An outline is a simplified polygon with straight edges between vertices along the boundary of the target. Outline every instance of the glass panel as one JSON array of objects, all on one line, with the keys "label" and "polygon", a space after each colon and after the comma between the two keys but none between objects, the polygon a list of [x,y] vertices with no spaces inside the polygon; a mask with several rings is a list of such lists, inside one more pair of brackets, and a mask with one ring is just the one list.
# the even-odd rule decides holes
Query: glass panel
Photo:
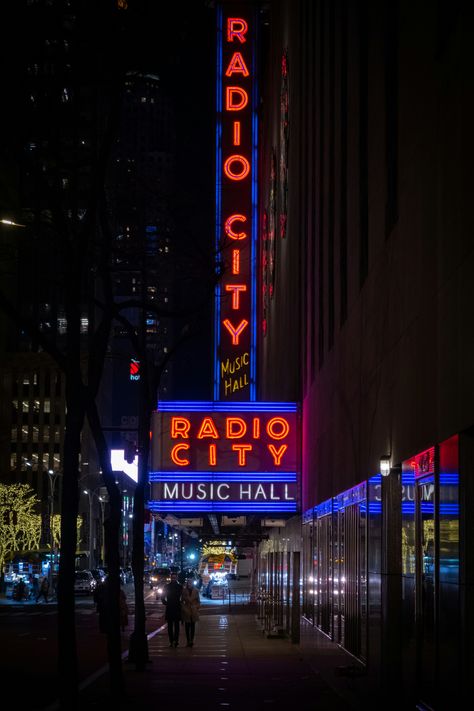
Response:
[{"label": "glass panel", "polygon": [[439,445],[440,470],[439,477],[439,587],[438,594],[439,625],[437,633],[439,643],[438,652],[438,681],[440,696],[448,700],[453,709],[463,706],[456,701],[456,690],[462,687],[461,679],[463,666],[461,645],[463,621],[461,614],[459,575],[459,466],[458,457],[459,447],[458,436],[454,436]]},{"label": "glass panel", "polygon": [[318,520],[319,548],[319,565],[318,574],[316,582],[316,590],[319,607],[319,625],[324,632],[330,634],[330,606],[331,602],[330,597],[331,584],[330,565],[330,536],[331,516],[327,515]]},{"label": "glass panel", "polygon": [[367,529],[367,519],[366,504],[364,503],[359,505],[359,597],[360,625],[360,650],[359,655],[361,659],[365,660],[367,653],[366,645],[367,639],[367,558],[366,551]]},{"label": "glass panel", "polygon": [[402,591],[401,627],[402,663],[402,681],[407,687],[413,683],[414,670],[416,663],[416,642],[415,605],[416,595],[415,590],[416,554],[415,500],[415,473],[412,459],[404,462],[402,466],[401,497],[401,563],[402,575],[401,579]]},{"label": "glass panel", "polygon": [[334,588],[335,602],[337,606],[338,614],[338,636],[337,641],[344,646],[345,640],[345,595],[344,597],[346,579],[345,572],[346,567],[345,554],[345,510],[343,509],[338,512],[338,552],[334,575]]},{"label": "glass panel", "polygon": [[419,554],[418,592],[419,624],[419,678],[423,700],[429,701],[433,690],[435,675],[435,527],[435,486],[433,477],[418,482],[418,506],[419,540],[420,545]]},{"label": "glass panel", "polygon": [[313,523],[309,521],[303,525],[303,615],[313,622],[314,618],[314,594],[313,590],[314,586],[313,561]]}]

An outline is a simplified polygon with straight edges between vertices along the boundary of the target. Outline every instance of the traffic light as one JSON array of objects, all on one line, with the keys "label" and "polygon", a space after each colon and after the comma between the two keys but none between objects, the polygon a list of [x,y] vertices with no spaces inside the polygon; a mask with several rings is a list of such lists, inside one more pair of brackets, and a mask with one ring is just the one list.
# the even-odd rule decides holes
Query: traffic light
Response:
[{"label": "traffic light", "polygon": [[124,458],[129,464],[134,463],[137,452],[136,443],[134,442],[126,441],[125,444]]}]

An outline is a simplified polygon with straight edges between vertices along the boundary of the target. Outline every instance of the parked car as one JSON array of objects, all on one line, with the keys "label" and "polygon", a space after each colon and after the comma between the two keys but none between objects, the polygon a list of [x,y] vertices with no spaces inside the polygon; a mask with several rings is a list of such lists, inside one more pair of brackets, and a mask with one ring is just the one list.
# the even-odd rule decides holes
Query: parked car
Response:
[{"label": "parked car", "polygon": [[133,582],[133,572],[131,567],[129,566],[127,567],[125,567],[124,570],[126,581],[124,582],[129,583]]},{"label": "parked car", "polygon": [[202,583],[201,578],[195,570],[191,568],[186,568],[178,573],[178,582],[183,585],[185,584],[188,578],[192,578],[195,586],[200,587]]},{"label": "parked car", "polygon": [[107,576],[106,575],[105,571],[101,568],[96,568],[91,570],[91,572],[97,584],[101,583],[105,581]]},{"label": "parked car", "polygon": [[75,571],[75,575],[74,590],[75,594],[81,594],[92,595],[97,585],[96,581],[90,570],[84,570],[80,571]]}]

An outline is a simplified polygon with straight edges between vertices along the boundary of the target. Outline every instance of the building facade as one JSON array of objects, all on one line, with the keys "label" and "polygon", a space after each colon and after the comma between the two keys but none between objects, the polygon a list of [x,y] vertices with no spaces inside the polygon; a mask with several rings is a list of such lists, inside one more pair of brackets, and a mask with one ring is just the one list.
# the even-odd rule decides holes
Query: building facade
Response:
[{"label": "building facade", "polygon": [[[273,3],[262,16],[262,106],[260,147],[261,265],[260,399],[301,400],[303,417],[302,529],[285,546],[300,547],[302,562],[302,613],[317,633],[322,632],[359,661],[378,699],[390,696],[398,708],[448,709],[472,672],[472,528],[469,524],[473,469],[474,399],[472,304],[473,250],[469,182],[472,110],[469,94],[471,67],[468,9],[405,2],[375,3],[321,2]],[[262,558],[285,551],[281,530],[261,550]]]}]

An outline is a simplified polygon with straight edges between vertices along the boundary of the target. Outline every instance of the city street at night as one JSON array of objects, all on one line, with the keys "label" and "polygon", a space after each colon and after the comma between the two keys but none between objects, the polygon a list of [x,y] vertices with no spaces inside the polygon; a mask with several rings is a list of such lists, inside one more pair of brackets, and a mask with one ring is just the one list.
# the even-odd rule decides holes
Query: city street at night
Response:
[{"label": "city street at night", "polygon": [[474,668],[474,356],[473,86],[474,2],[409,0],[17,0],[0,6],[2,111],[0,146],[0,656],[4,697],[19,710],[69,711],[190,707],[190,711],[455,711],[469,705]]}]

